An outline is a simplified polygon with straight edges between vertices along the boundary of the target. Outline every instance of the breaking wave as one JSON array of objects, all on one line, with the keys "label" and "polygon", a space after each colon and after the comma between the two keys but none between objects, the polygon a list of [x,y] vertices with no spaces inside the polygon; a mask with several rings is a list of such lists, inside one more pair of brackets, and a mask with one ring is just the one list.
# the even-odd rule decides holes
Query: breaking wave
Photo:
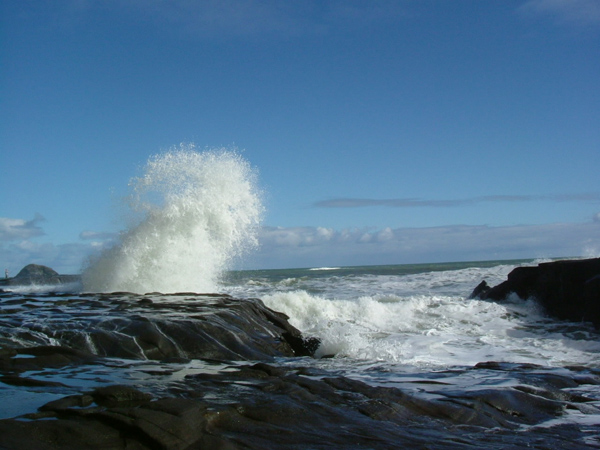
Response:
[{"label": "breaking wave", "polygon": [[213,292],[217,290],[219,279],[235,259],[257,245],[257,233],[263,211],[260,192],[257,188],[257,173],[234,149],[214,149],[198,152],[193,144],[183,144],[164,153],[153,156],[147,162],[143,175],[130,180],[131,195],[127,198],[131,211],[139,218],[126,231],[122,232],[118,243],[90,261],[82,276],[84,290],[88,292],[103,292],[126,291],[138,293],[153,292]]}]

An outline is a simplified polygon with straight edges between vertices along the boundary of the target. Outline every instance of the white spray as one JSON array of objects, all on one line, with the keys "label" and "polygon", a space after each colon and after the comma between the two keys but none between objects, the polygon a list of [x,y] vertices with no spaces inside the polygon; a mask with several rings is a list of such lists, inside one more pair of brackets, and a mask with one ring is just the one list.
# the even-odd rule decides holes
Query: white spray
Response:
[{"label": "white spray", "polygon": [[132,190],[129,200],[132,210],[143,218],[121,235],[119,244],[107,250],[91,262],[83,274],[84,291],[103,292],[126,291],[140,293],[155,291],[162,292],[216,292],[219,278],[235,258],[257,245],[257,233],[263,209],[259,193],[256,187],[256,173],[244,159],[234,150],[220,149],[197,152],[193,144],[183,144],[165,153],[151,157],[147,163],[143,176],[134,178],[129,182]]}]

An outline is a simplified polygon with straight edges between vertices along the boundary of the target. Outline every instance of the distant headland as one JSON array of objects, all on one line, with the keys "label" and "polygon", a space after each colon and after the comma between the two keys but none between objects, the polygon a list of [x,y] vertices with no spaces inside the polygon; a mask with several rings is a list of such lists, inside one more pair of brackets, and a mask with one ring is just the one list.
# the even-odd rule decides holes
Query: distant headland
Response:
[{"label": "distant headland", "polygon": [[43,265],[33,264],[29,264],[22,269],[15,277],[8,277],[0,280],[0,286],[45,285],[55,285],[67,283],[76,282],[80,280],[80,275],[61,275],[49,267]]}]

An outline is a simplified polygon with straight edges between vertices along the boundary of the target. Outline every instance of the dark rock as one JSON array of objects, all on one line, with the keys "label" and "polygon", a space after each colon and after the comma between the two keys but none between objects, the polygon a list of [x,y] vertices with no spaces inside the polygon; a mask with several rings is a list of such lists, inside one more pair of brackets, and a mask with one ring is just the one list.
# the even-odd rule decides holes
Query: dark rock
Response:
[{"label": "dark rock", "polygon": [[198,445],[202,440],[206,420],[204,416],[206,408],[201,402],[185,399],[165,398],[151,403],[147,403],[137,408],[110,410],[97,414],[96,418],[103,422],[111,424],[133,439],[135,438],[141,443],[153,448],[181,450],[190,448],[194,444]]},{"label": "dark rock", "polygon": [[491,288],[484,279],[480,284],[476,287],[468,298],[470,299],[479,298],[484,298]]},{"label": "dark rock", "polygon": [[91,395],[72,395],[56,400],[52,401],[44,405],[39,408],[40,411],[46,411],[63,412],[67,411],[72,408],[76,408],[87,407],[93,403],[94,399]]},{"label": "dark rock", "polygon": [[100,421],[85,421],[74,419],[68,420],[34,420],[30,421],[8,420],[0,421],[0,448],[5,449],[18,450],[95,449],[128,449],[143,450],[151,448],[140,445],[138,441],[133,441],[127,437],[122,436],[121,431]]},{"label": "dark rock", "polygon": [[25,377],[21,377],[16,375],[5,375],[0,378],[0,380],[2,383],[15,386],[43,387],[50,387],[65,386],[62,383],[35,379]]},{"label": "dark rock", "polygon": [[0,285],[56,285],[65,283],[74,282],[79,280],[79,276],[73,275],[61,275],[52,269],[46,266],[34,264],[29,264],[22,269],[15,277],[4,279],[0,279]]},{"label": "dark rock", "polygon": [[293,334],[287,331],[281,335],[290,346],[294,352],[295,356],[313,356],[319,346],[321,342],[318,338],[310,337],[312,338],[305,338],[298,334]]},{"label": "dark rock", "polygon": [[476,287],[470,298],[488,299],[499,301],[503,301],[512,293],[523,299],[533,298],[539,302],[550,316],[564,320],[589,322],[593,323],[596,327],[600,327],[600,258],[582,260],[565,260],[539,264],[533,267],[517,267],[508,275],[507,280],[492,288],[487,287],[485,281]]},{"label": "dark rock", "polygon": [[[26,347],[18,349],[14,349],[14,353],[7,352],[4,354],[0,354],[0,370],[6,374],[7,372],[11,374],[47,368],[54,368],[63,367],[70,364],[79,364],[93,362],[97,357],[87,352],[67,347],[51,346],[36,346],[34,347]],[[13,384],[19,381],[15,378]]]},{"label": "dark rock", "polygon": [[21,279],[40,280],[50,279],[60,276],[57,272],[50,268],[46,266],[34,264],[29,264],[22,269],[16,276],[15,278],[21,280]]},{"label": "dark rock", "polygon": [[[48,359],[44,364],[60,364],[64,360],[91,356],[156,360],[185,359],[201,359],[227,361],[252,360],[266,360],[281,356],[312,356],[320,343],[316,338],[304,338],[300,331],[289,324],[287,316],[267,308],[260,299],[237,299],[223,295],[215,296],[184,294],[165,298],[162,294],[139,296],[132,294],[114,297],[105,293],[102,297],[90,298],[84,296],[39,298],[11,305],[11,313],[3,316],[3,325],[10,338],[7,343],[18,341],[33,346],[20,349],[20,353],[32,355],[36,358],[16,358],[0,353],[0,367],[22,370],[34,370],[39,364],[38,359]],[[41,342],[54,342],[57,346],[39,346]]]},{"label": "dark rock", "polygon": [[118,385],[96,388],[90,395],[97,404],[108,406],[123,406],[125,405],[130,406],[148,402],[153,397],[130,386]]},{"label": "dark rock", "polygon": [[[20,449],[152,449],[179,450],[201,448],[229,450],[246,449],[327,449],[332,448],[381,450],[392,448],[460,449],[487,448],[491,449],[524,448],[535,442],[537,448],[583,449],[580,433],[572,426],[534,427],[561,417],[565,408],[577,409],[584,414],[600,414],[589,398],[555,388],[546,389],[527,384],[517,386],[464,390],[445,388],[432,395],[421,395],[415,390],[406,391],[396,387],[376,386],[342,376],[327,377],[327,373],[312,369],[257,363],[221,371],[188,375],[180,382],[177,397],[164,397],[153,401],[152,396],[129,386],[106,386],[85,394],[68,396],[40,407],[41,413],[25,415],[20,419],[0,419],[0,448]],[[518,370],[517,365],[480,364],[471,370]],[[520,367],[524,376],[529,372],[540,377],[540,366]]]},{"label": "dark rock", "polygon": [[294,353],[295,356],[313,356],[321,343],[320,339],[312,337],[310,338],[306,338],[302,336],[301,332],[294,327],[288,322],[289,317],[283,313],[268,309],[263,313],[269,322],[285,331],[281,335],[283,339],[290,347]]}]

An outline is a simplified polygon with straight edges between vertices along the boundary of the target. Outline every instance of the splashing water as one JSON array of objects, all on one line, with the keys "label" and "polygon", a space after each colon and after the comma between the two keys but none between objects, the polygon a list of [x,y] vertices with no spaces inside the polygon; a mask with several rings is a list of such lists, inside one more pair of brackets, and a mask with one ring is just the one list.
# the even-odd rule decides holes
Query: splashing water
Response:
[{"label": "splashing water", "polygon": [[142,219],[121,235],[119,244],[109,249],[90,262],[82,277],[84,289],[89,292],[126,291],[140,293],[155,291],[164,292],[216,292],[219,279],[234,259],[257,245],[257,231],[263,211],[260,195],[256,187],[256,173],[235,150],[219,149],[196,152],[194,144],[182,144],[165,153],[151,157],[147,163],[143,176],[130,179],[132,193],[128,199],[133,212],[141,214]]}]

